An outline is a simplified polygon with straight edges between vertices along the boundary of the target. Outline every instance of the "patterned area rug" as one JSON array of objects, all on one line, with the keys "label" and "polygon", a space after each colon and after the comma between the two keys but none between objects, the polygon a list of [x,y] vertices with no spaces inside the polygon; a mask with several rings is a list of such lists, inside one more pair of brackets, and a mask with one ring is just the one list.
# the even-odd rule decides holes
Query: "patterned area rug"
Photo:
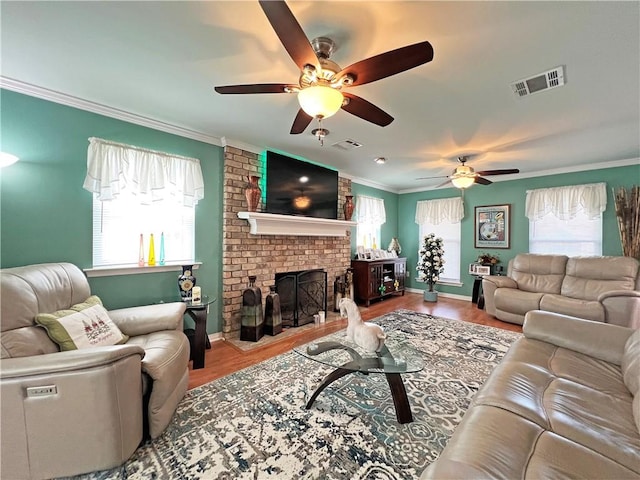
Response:
[{"label": "patterned area rug", "polygon": [[[309,411],[303,407],[324,376],[334,369],[289,352],[188,392],[169,427],[160,438],[144,443],[126,464],[119,468],[80,477],[95,479],[372,479],[415,479],[439,455],[468,407],[470,401],[488,375],[520,334],[454,320],[448,320],[406,310],[399,310],[373,320],[390,332],[406,334],[415,348],[422,352],[425,366],[422,372],[402,375],[415,422],[402,425],[397,423],[392,398],[384,374],[351,374],[335,382],[322,392]],[[345,336],[343,331],[322,338],[328,340]]]}]

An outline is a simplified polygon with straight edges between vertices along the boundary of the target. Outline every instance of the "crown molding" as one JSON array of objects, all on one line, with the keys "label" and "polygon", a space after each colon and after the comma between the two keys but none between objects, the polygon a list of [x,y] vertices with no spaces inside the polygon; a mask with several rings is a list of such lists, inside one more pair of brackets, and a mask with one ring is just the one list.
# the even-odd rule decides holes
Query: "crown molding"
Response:
[{"label": "crown molding", "polygon": [[[605,162],[566,167],[522,174],[515,174],[507,175],[501,178],[491,179],[493,183],[545,176],[570,173],[582,172],[586,171],[620,167],[636,165],[640,165],[640,157],[634,158]],[[397,193],[402,194],[413,193],[444,189],[433,187],[427,188],[401,189]],[[445,188],[456,188],[452,186]]]},{"label": "crown molding", "polygon": [[221,139],[221,146],[225,147],[229,146],[253,153],[258,154],[262,153],[267,147],[260,147],[244,142],[237,140],[231,139],[224,136]]},{"label": "crown molding", "polygon": [[389,192],[397,194],[402,193],[401,191],[392,187],[374,182],[370,180],[351,175],[343,172],[339,172],[340,177],[343,177],[350,180],[355,183],[366,186]]},{"label": "crown molding", "polygon": [[119,109],[111,107],[45,88],[30,84],[6,77],[0,75],[0,88],[75,108],[146,127],[187,138],[222,147],[221,139],[217,137],[153,119]]}]

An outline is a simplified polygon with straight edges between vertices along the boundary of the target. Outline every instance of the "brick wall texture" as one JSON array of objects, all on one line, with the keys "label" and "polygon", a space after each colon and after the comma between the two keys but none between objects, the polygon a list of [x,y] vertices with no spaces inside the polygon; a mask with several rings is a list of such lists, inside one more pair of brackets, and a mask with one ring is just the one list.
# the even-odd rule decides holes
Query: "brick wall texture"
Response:
[{"label": "brick wall texture", "polygon": [[[229,146],[225,147],[224,183],[223,246],[223,335],[240,329],[240,316],[243,290],[248,284],[249,274],[257,277],[256,285],[262,288],[263,302],[269,290],[268,286],[274,284],[276,273],[320,268],[327,271],[328,285],[328,310],[333,308],[333,288],[335,277],[343,274],[350,265],[351,249],[350,236],[340,237],[324,237],[281,235],[251,235],[248,222],[237,217],[238,212],[247,210],[247,203],[244,193],[248,175],[263,176],[261,161],[257,154]],[[339,219],[344,220],[343,207],[345,196],[351,192],[351,180],[339,176],[338,215]],[[258,207],[257,212],[263,211],[262,201]]]}]

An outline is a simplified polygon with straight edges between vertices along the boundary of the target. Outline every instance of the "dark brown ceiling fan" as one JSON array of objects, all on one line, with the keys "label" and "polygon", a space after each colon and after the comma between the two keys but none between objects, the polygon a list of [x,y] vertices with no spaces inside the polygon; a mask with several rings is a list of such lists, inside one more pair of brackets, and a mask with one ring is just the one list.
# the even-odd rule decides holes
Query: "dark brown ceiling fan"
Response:
[{"label": "dark brown ceiling fan", "polygon": [[[379,80],[430,62],[433,58],[433,49],[429,42],[421,42],[377,55],[355,63],[345,68],[340,67],[329,58],[335,49],[335,44],[330,38],[320,37],[310,42],[285,1],[259,0],[260,5],[284,47],[301,71],[298,84],[258,84],[219,86],[215,87],[216,93],[225,94],[297,93],[301,106],[292,125],[290,134],[298,134],[303,133],[315,116],[320,120],[332,115],[340,108],[367,121],[383,127],[388,125],[395,119],[378,107],[358,96],[342,91],[343,88],[361,85]],[[320,140],[328,132],[320,127],[320,132],[316,134]]]},{"label": "dark brown ceiling fan", "polygon": [[465,165],[469,158],[465,156],[460,157],[458,157],[458,161],[461,165],[455,168],[452,174],[448,176],[424,177],[417,178],[417,180],[428,179],[447,178],[447,181],[437,186],[436,188],[452,183],[456,188],[464,189],[469,187],[476,183],[478,184],[487,185],[494,183],[483,176],[512,174],[519,173],[519,169],[506,169],[488,170],[475,172],[474,169]]}]

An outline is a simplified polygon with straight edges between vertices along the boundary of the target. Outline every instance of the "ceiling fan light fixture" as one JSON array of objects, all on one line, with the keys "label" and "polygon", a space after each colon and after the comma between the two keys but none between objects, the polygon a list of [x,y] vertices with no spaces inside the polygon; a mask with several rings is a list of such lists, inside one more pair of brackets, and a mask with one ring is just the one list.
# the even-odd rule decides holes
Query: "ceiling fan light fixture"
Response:
[{"label": "ceiling fan light fixture", "polygon": [[451,181],[455,187],[460,189],[464,189],[468,188],[474,184],[475,180],[475,175],[469,176],[463,175],[461,176],[452,176]]},{"label": "ceiling fan light fixture", "polygon": [[298,100],[301,107],[309,116],[314,117],[328,118],[336,113],[341,107],[343,103],[343,96],[341,92],[331,87],[323,85],[315,85],[302,89],[298,94]]}]

